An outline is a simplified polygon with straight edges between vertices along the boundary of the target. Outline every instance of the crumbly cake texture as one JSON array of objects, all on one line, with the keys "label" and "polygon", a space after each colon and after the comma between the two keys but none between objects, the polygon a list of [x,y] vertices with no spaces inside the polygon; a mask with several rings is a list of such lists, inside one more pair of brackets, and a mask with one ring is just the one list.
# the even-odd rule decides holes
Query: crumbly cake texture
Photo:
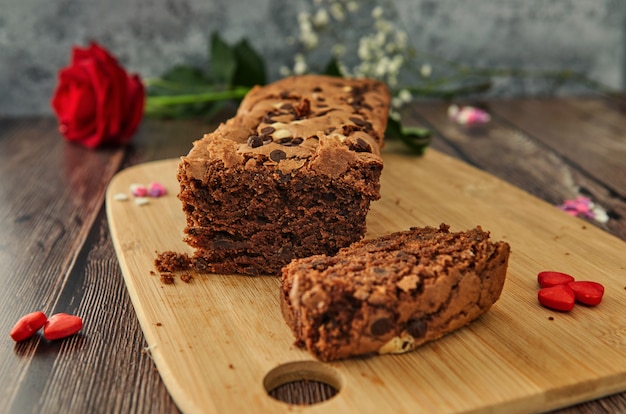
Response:
[{"label": "crumbly cake texture", "polygon": [[380,155],[388,115],[390,96],[385,84],[374,80],[339,78],[315,75],[286,78],[266,86],[253,88],[243,100],[235,116],[195,143],[188,155],[181,158],[177,175],[180,185],[179,197],[186,215],[185,241],[196,250],[189,260],[197,269],[210,273],[280,274],[280,269],[294,258],[305,257],[316,254],[334,254],[340,249],[362,238],[366,229],[366,217],[371,201],[379,198],[379,180],[383,164]]},{"label": "crumbly cake texture", "polygon": [[294,260],[282,270],[281,307],[286,321],[296,337],[296,345],[307,349],[320,360],[329,361],[376,353],[403,353],[460,328],[487,312],[498,299],[504,284],[510,248],[507,242],[490,242],[489,234],[479,227],[465,232],[450,232],[447,225],[443,224],[439,227],[414,228],[375,239],[359,241],[331,256],[320,255]]}]

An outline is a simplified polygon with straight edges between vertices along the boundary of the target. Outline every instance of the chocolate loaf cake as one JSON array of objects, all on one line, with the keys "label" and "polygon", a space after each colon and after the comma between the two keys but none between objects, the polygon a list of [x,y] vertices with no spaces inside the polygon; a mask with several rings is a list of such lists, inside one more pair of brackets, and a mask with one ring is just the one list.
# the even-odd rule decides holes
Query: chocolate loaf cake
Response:
[{"label": "chocolate loaf cake", "polygon": [[282,274],[281,305],[284,317],[294,333],[297,345],[306,348],[321,361],[328,361],[373,353],[400,353],[409,351],[426,342],[434,340],[471,322],[486,312],[499,297],[504,284],[510,248],[506,242],[490,242],[489,234],[479,227],[465,232],[449,232],[448,226],[443,224],[438,228],[415,228],[371,240],[364,240],[342,249],[334,256],[319,255],[295,260],[285,267]]},{"label": "chocolate loaf cake", "polygon": [[365,220],[371,201],[379,199],[379,179],[383,165],[380,155],[388,114],[390,95],[385,85],[377,81],[308,75],[287,78],[266,86],[253,88],[243,100],[235,116],[195,143],[189,154],[181,159],[177,175],[180,185],[179,197],[186,215],[185,241],[195,249],[194,257],[189,260],[202,270],[215,273],[272,274],[279,275],[281,268],[294,258],[320,254],[334,254],[340,249],[362,238],[365,232]]}]

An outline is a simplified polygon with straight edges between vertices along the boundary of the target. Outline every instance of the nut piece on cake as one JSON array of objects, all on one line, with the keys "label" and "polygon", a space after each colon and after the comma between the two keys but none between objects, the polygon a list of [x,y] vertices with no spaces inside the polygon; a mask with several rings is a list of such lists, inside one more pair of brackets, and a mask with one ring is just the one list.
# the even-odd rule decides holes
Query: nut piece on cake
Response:
[{"label": "nut piece on cake", "polygon": [[390,96],[385,84],[374,80],[339,78],[315,75],[289,77],[266,86],[253,88],[242,102],[235,116],[195,143],[189,154],[181,159],[177,175],[180,185],[179,197],[186,215],[185,241],[195,249],[193,260],[203,271],[218,273],[279,274],[281,268],[293,259],[318,254],[333,254],[364,236],[366,224],[365,220],[371,201],[379,198],[379,179],[383,165],[380,155],[388,114]]},{"label": "nut piece on cake", "polygon": [[479,227],[465,232],[449,232],[447,225],[442,224],[439,228],[415,228],[370,240],[364,240],[342,249],[334,256],[321,255],[294,260],[282,270],[281,307],[286,321],[295,335],[297,345],[306,348],[321,361],[329,361],[373,353],[400,353],[409,351],[426,342],[434,340],[471,322],[489,310],[498,299],[504,285],[510,249],[506,242],[491,242],[488,234]]}]

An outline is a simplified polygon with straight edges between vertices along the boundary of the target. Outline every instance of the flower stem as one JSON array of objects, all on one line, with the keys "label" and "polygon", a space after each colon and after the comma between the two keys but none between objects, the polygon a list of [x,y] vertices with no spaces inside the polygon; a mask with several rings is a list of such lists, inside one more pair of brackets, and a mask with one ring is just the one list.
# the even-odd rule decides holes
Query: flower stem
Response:
[{"label": "flower stem", "polygon": [[191,94],[172,95],[164,96],[148,96],[146,100],[146,109],[147,109],[165,106],[172,106],[188,104],[213,102],[218,101],[222,101],[232,99],[238,99],[243,98],[250,88],[246,87],[237,87],[228,90]]}]

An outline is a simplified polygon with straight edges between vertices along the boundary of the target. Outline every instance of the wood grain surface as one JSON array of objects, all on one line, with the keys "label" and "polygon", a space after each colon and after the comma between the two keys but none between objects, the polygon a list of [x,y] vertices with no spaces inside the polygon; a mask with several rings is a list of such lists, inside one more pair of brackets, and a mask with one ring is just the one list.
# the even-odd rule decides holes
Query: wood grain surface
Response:
[{"label": "wood grain surface", "polygon": [[[288,380],[320,380],[338,388],[337,395],[323,403],[300,409],[304,412],[378,412],[386,409],[392,412],[527,412],[556,408],[626,390],[626,314],[624,310],[626,270],[622,259],[625,243],[492,176],[432,149],[421,159],[385,152],[385,167],[381,181],[382,199],[374,203],[368,218],[368,238],[419,225],[451,224],[453,230],[464,230],[481,224],[494,238],[509,241],[513,251],[503,295],[489,313],[470,326],[408,354],[355,359],[329,364],[318,363],[307,353],[292,346],[293,338],[280,313],[278,301],[279,278],[194,274],[191,284],[181,281],[179,272],[173,284],[164,284],[152,272],[155,252],[169,250],[191,252],[181,239],[185,221],[179,201],[173,196],[157,199],[144,206],[114,200],[114,194],[128,192],[129,185],[154,180],[165,183],[175,194],[177,159],[133,166],[113,177],[107,195],[107,211],[113,240],[128,289],[156,366],[175,401],[184,412],[287,412],[295,409],[268,396],[268,391]],[[565,314],[543,309],[537,302],[537,272],[549,269],[562,270],[583,279],[591,277],[605,285],[607,294],[601,305],[595,308],[580,306]]]},{"label": "wood grain surface", "polygon": [[[131,145],[121,148],[108,148],[92,151],[66,143],[56,130],[56,121],[50,117],[0,117],[0,261],[2,288],[0,292],[0,330],[6,334],[0,342],[0,412],[13,413],[57,412],[72,413],[175,413],[179,411],[159,375],[150,356],[115,253],[104,208],[105,191],[113,175],[124,168],[150,161],[177,157],[190,151],[191,142],[216,127],[201,120],[144,120]],[[619,177],[626,177],[626,106],[624,97],[582,97],[475,101],[490,112],[493,120],[484,127],[467,129],[451,123],[446,116],[447,102],[414,103],[404,117],[415,125],[429,128],[435,133],[432,147],[500,178],[554,205],[583,193],[609,212],[608,223],[586,220],[587,226],[626,240],[626,189]],[[47,313],[66,312],[82,315],[85,325],[80,335],[50,343],[39,336],[15,345],[7,334],[20,315],[39,309]],[[622,392],[557,410],[559,414],[626,413],[626,393]],[[303,387],[290,385],[279,391],[284,401],[312,403],[324,397],[328,390],[310,381]]]}]

